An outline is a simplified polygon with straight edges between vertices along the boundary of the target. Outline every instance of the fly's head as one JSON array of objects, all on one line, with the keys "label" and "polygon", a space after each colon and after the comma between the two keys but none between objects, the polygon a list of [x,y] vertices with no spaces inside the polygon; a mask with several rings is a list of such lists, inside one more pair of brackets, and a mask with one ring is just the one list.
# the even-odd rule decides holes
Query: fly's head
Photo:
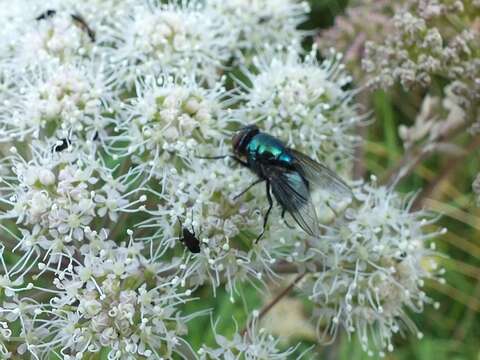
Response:
[{"label": "fly's head", "polygon": [[249,125],[236,132],[232,138],[232,146],[234,154],[240,157],[246,156],[247,152],[247,147],[250,142],[252,138],[260,132],[259,128],[255,125]]}]

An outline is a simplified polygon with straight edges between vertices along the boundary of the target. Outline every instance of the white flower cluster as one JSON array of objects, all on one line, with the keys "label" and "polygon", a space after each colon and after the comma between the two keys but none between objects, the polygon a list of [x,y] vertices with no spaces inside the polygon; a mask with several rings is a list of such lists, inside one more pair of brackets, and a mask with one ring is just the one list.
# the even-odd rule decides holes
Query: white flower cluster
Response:
[{"label": "white flower cluster", "polygon": [[[255,319],[246,329],[243,334],[235,334],[232,341],[216,333],[215,338],[218,348],[212,349],[205,346],[201,348],[198,352],[200,360],[208,360],[212,359],[225,360],[232,360],[237,359],[241,356],[246,359],[256,359],[260,360],[267,359],[278,360],[285,359],[294,353],[295,348],[291,348],[286,351],[279,350],[277,339],[270,335],[262,328],[258,329]],[[300,355],[297,359],[301,358]]]},{"label": "white flower cluster", "polygon": [[107,115],[114,110],[109,108],[111,94],[106,83],[105,75],[91,60],[81,63],[61,64],[57,61],[51,61],[27,71],[15,78],[15,84],[10,85],[5,99],[0,104],[0,127],[1,141],[23,140],[28,137],[38,139],[47,139],[56,137],[62,139],[74,135],[86,141],[105,135],[105,129],[111,122]]},{"label": "white flower cluster", "polygon": [[[354,148],[359,141],[354,130],[366,122],[356,107],[350,77],[345,72],[339,55],[332,52],[321,62],[316,48],[305,55],[300,46],[306,33],[296,29],[308,12],[307,4],[291,0],[230,0],[135,1],[125,0],[47,1],[21,0],[0,11],[3,41],[0,45],[0,230],[2,240],[0,286],[0,352],[4,358],[26,356],[37,359],[80,359],[105,353],[109,359],[169,358],[204,359],[286,359],[300,356],[296,347],[282,351],[276,339],[254,324],[231,338],[216,334],[216,347],[191,348],[187,323],[206,312],[188,310],[187,303],[196,299],[196,291],[225,289],[231,302],[239,300],[239,286],[263,286],[278,275],[282,266],[307,273],[302,288],[314,305],[319,328],[333,335],[341,322],[349,333],[354,326],[363,339],[371,330],[380,334],[379,349],[391,344],[391,335],[399,330],[405,307],[420,308],[428,299],[419,288],[423,278],[434,275],[419,262],[431,253],[422,247],[430,235],[423,234],[420,214],[410,214],[395,193],[382,189],[366,188],[349,210],[313,196],[323,233],[316,238],[301,231],[289,216],[284,219],[281,209],[274,206],[267,224],[263,221],[268,204],[264,183],[245,191],[257,179],[232,159],[208,159],[232,154],[230,137],[241,127],[255,122],[259,128],[334,169],[348,173]],[[257,243],[255,239],[265,229],[264,237]]]},{"label": "white flower cluster", "polygon": [[257,122],[262,128],[276,136],[285,138],[289,145],[308,154],[312,154],[333,168],[338,167],[343,162],[350,159],[354,148],[360,140],[354,134],[354,129],[365,121],[358,113],[353,101],[354,91],[345,89],[353,79],[345,73],[344,66],[341,62],[342,55],[331,50],[328,58],[319,64],[316,58],[318,54],[315,46],[310,53],[302,60],[297,53],[291,49],[285,55],[260,57],[253,60],[258,71],[246,74],[252,85],[244,96],[245,107],[239,108],[237,118]]},{"label": "white flower cluster", "polygon": [[[64,359],[82,359],[85,354],[98,353],[103,348],[110,348],[110,359],[133,359],[139,356],[147,357],[168,358],[186,344],[180,337],[186,333],[185,323],[192,317],[182,315],[178,312],[177,305],[185,302],[192,291],[179,289],[179,277],[162,275],[162,271],[168,274],[166,266],[158,262],[153,263],[141,254],[142,244],[131,242],[126,246],[118,247],[107,239],[105,231],[100,234],[90,230],[87,235],[94,245],[101,243],[101,251],[90,245],[83,246],[80,251],[81,255],[61,271],[44,265],[42,267],[55,274],[53,281],[54,289],[49,289],[55,296],[46,304],[33,304],[24,308],[20,307],[14,311],[15,315],[23,318],[27,338],[31,340],[25,346],[37,359],[47,354],[54,348],[58,348],[57,355]],[[34,318],[29,318],[30,311],[34,314]]]},{"label": "white flower cluster", "polygon": [[325,237],[330,240],[320,248],[323,253],[322,263],[317,265],[319,271],[315,273],[303,284],[304,290],[316,305],[314,312],[324,341],[328,342],[335,336],[340,326],[350,334],[356,334],[365,351],[379,350],[379,355],[383,357],[386,350],[393,351],[392,336],[396,333],[403,333],[404,326],[421,336],[415,325],[409,317],[406,307],[415,312],[422,312],[424,304],[433,302],[422,289],[425,279],[437,277],[443,273],[435,262],[435,251],[425,247],[426,241],[441,233],[428,233],[423,228],[434,220],[425,212],[410,212],[411,201],[405,200],[391,190],[373,185],[365,185],[355,193],[360,205],[355,209],[351,208],[347,210],[343,218],[338,219],[334,228],[327,229]]},{"label": "white flower cluster", "polygon": [[165,162],[173,156],[188,157],[195,149],[199,154],[201,150],[212,150],[224,135],[228,125],[226,107],[226,91],[220,82],[209,88],[204,88],[192,78],[180,78],[174,79],[167,76],[163,76],[156,78],[149,78],[144,81],[137,83],[135,97],[127,100],[122,109],[123,120],[118,126],[127,134],[130,146],[128,150],[132,156],[132,160],[140,164],[163,167]]},{"label": "white flower cluster", "polygon": [[[429,85],[436,74],[446,77],[450,82],[458,82],[467,86],[471,90],[467,94],[469,100],[478,98],[479,61],[478,56],[478,40],[480,34],[475,22],[480,10],[479,2],[469,0],[449,1],[437,1],[415,0],[407,2],[401,9],[397,10],[391,20],[394,26],[394,30],[386,35],[382,43],[378,44],[370,41],[366,43],[365,56],[362,62],[365,71],[373,75],[369,83],[374,86],[385,87],[391,87],[398,80],[406,89],[416,84]],[[448,20],[453,14],[464,18],[454,27]]]},{"label": "white flower cluster", "polygon": [[230,47],[236,57],[248,62],[251,57],[268,50],[272,45],[278,48],[294,47],[296,50],[300,50],[300,43],[302,38],[299,34],[298,26],[306,19],[306,15],[309,11],[309,5],[306,1],[298,2],[287,0],[279,0],[275,1],[265,0],[232,0],[228,1],[216,0],[212,0],[208,3],[225,18],[226,18],[230,26],[229,31],[234,33],[234,43]]},{"label": "white flower cluster", "polygon": [[111,62],[112,70],[112,77],[117,86],[125,85],[130,86],[134,84],[137,79],[163,71],[174,73],[178,75],[186,75],[192,72],[201,80],[210,81],[218,78],[217,71],[230,56],[229,44],[235,40],[232,36],[227,19],[221,16],[213,9],[196,1],[183,1],[178,4],[172,1],[165,5],[152,6],[142,5],[133,7],[123,18],[117,19],[111,29],[111,35],[112,47],[106,51]]},{"label": "white flower cluster", "polygon": [[95,52],[95,44],[84,29],[72,17],[73,11],[66,6],[61,8],[53,3],[50,8],[48,2],[41,6],[36,2],[24,2],[5,10],[5,20],[10,24],[5,31],[5,35],[7,51],[2,54],[2,58],[6,60],[6,64],[13,71],[30,67],[34,67],[42,63],[47,63],[53,60],[57,60],[64,64],[70,63],[76,59],[86,59]]},{"label": "white flower cluster", "polygon": [[[1,215],[1,219],[10,219],[15,222],[22,235],[16,239],[20,242],[16,245],[28,253],[41,249],[60,253],[65,252],[72,254],[75,248],[68,244],[75,242],[82,242],[84,238],[84,229],[92,224],[95,218],[104,218],[107,214],[110,221],[117,222],[119,213],[135,206],[135,202],[129,202],[128,198],[129,194],[125,191],[127,186],[125,176],[114,178],[111,171],[98,161],[87,157],[82,158],[71,152],[63,152],[58,155],[52,155],[50,148],[38,150],[43,152],[35,153],[32,159],[28,162],[18,155],[11,157],[12,176],[6,176],[2,181],[7,187],[5,203],[11,208]],[[145,194],[137,202],[145,201]]]}]

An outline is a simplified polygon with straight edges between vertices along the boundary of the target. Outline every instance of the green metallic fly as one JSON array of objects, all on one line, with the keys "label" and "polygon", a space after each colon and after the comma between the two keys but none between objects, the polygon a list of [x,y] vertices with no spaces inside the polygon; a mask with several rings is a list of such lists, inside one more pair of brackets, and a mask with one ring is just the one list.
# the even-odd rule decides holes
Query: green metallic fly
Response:
[{"label": "green metallic fly", "polygon": [[229,157],[250,170],[259,178],[234,198],[240,197],[257,184],[266,181],[266,191],[269,207],[264,217],[264,222],[261,234],[257,237],[256,242],[263,236],[273,204],[272,193],[282,209],[282,219],[287,211],[299,226],[308,234],[315,237],[320,236],[320,229],[316,211],[311,198],[311,191],[316,187],[328,192],[338,199],[353,199],[352,189],[330,169],[298,151],[287,147],[282,141],[266,133],[261,132],[256,125],[249,125],[239,130],[232,138],[232,146],[234,155],[227,155],[212,157],[203,157],[207,159],[221,159]]}]

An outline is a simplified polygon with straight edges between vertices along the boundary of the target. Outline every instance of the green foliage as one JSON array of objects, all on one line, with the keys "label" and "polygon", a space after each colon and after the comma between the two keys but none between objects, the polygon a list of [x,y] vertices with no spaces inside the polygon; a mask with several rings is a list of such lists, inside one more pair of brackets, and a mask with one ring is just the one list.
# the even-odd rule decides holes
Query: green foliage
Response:
[{"label": "green foliage", "polygon": [[334,20],[335,16],[339,14],[344,10],[348,3],[348,0],[311,0],[309,1],[311,8],[311,15],[309,19],[302,27],[306,29],[313,29],[324,28],[332,25]]}]

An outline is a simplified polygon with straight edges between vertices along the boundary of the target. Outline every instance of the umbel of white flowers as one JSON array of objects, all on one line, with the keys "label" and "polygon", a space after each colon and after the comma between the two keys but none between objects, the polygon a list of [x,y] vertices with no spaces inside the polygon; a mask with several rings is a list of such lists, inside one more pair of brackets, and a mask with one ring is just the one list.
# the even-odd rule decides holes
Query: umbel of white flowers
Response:
[{"label": "umbel of white flowers", "polygon": [[[20,0],[1,10],[0,49],[0,279],[0,352],[5,359],[18,357],[80,359],[103,351],[111,359],[166,358],[235,359],[242,354],[249,359],[282,359],[302,356],[296,346],[282,351],[277,339],[260,327],[256,316],[243,331],[226,337],[212,325],[216,344],[192,350],[187,326],[206,311],[186,312],[186,303],[196,300],[195,290],[207,286],[214,296],[223,287],[233,303],[240,299],[239,287],[252,285],[264,290],[268,281],[279,278],[282,266],[306,274],[299,293],[313,303],[312,321],[317,324],[320,341],[330,341],[342,327],[348,334],[357,333],[365,352],[392,350],[392,336],[406,326],[417,332],[405,309],[420,310],[431,301],[421,289],[424,279],[442,274],[431,260],[428,268],[421,265],[434,254],[425,243],[438,234],[425,231],[432,218],[422,212],[411,213],[409,203],[392,190],[372,184],[355,185],[355,201],[347,211],[313,194],[323,232],[319,238],[312,238],[296,227],[287,227],[278,207],[273,210],[263,240],[254,242],[263,225],[263,213],[267,203],[263,186],[255,187],[237,201],[232,197],[255,180],[250,172],[229,161],[200,160],[198,156],[230,153],[229,140],[233,130],[253,122],[265,131],[348,177],[355,145],[360,142],[354,129],[368,124],[356,105],[350,79],[335,51],[320,52],[315,46],[305,54],[300,45],[306,33],[296,29],[308,13],[308,5],[291,0],[170,1],[70,0]],[[195,233],[200,250],[193,255],[179,239],[180,224]],[[208,309],[215,301],[215,296],[201,301]]]}]

